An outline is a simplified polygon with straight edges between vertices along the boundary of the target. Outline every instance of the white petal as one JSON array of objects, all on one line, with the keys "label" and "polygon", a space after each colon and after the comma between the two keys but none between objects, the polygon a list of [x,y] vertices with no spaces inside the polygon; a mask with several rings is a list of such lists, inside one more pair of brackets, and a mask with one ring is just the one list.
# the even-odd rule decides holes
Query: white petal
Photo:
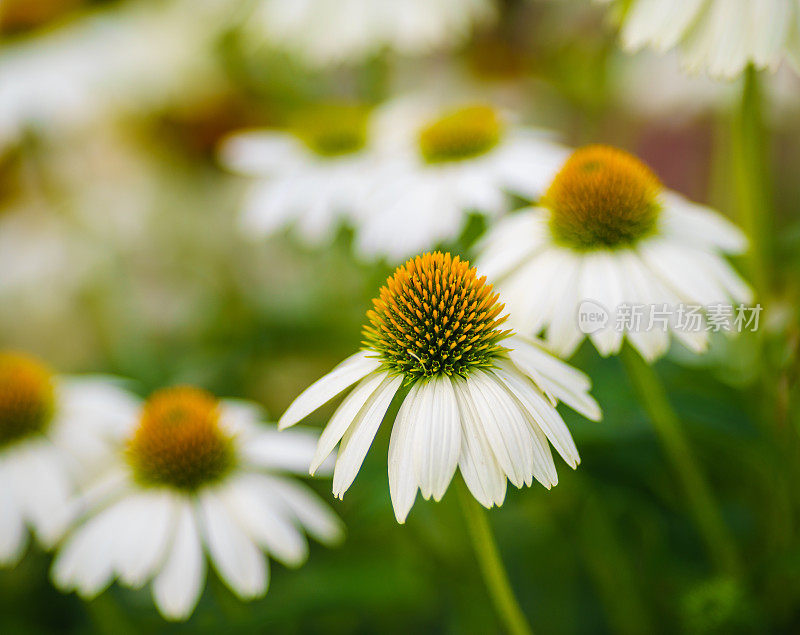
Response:
[{"label": "white petal", "polygon": [[246,441],[241,444],[241,454],[250,465],[271,470],[286,471],[298,474],[307,474],[319,435],[309,430],[292,430],[280,432],[273,428],[262,426],[262,428],[247,437]]},{"label": "white petal", "polygon": [[16,477],[18,483],[24,483],[28,493],[19,501],[36,532],[37,537],[45,548],[51,548],[64,532],[71,517],[69,501],[72,489],[72,480],[58,451],[48,442],[42,442],[26,449],[23,457],[16,461]]},{"label": "white petal", "polygon": [[541,246],[546,232],[546,219],[540,210],[530,209],[508,216],[497,223],[478,248],[480,254],[475,263],[480,275],[486,275],[488,280],[497,283],[505,275],[533,256]]},{"label": "white petal", "polygon": [[116,538],[117,566],[121,581],[133,587],[140,587],[151,577],[163,561],[168,547],[173,537],[178,510],[176,497],[170,492],[165,490],[156,490],[133,494],[119,503],[120,513],[124,514],[124,524]]},{"label": "white petal", "polygon": [[200,498],[202,525],[211,558],[215,568],[223,580],[240,598],[247,600],[262,596],[267,592],[268,572],[267,563],[262,553],[241,527],[236,523],[225,505],[214,491],[205,491]]},{"label": "white petal", "polygon": [[374,357],[375,353],[367,351],[360,351],[345,360],[329,373],[314,383],[296,398],[283,415],[279,422],[279,428],[282,429],[293,425],[321,406],[380,366],[380,361]]},{"label": "white petal", "polygon": [[507,362],[501,361],[494,372],[523,405],[537,425],[544,432],[546,436],[566,462],[574,469],[580,461],[579,454],[568,428],[557,411],[528,378],[519,373],[513,365]]},{"label": "white petal", "polygon": [[467,385],[491,449],[497,461],[510,481],[517,487],[521,487],[533,476],[533,458],[527,421],[519,408],[507,391],[501,388],[493,377],[482,371],[475,371],[467,380]]},{"label": "white petal", "polygon": [[739,228],[722,215],[704,206],[690,202],[681,196],[673,192],[665,192],[664,197],[665,205],[659,222],[666,232],[681,240],[704,246],[710,245],[727,253],[736,254],[742,253],[747,249],[748,243],[747,238]]},{"label": "white petal", "polygon": [[437,377],[427,382],[421,389],[417,398],[422,402],[416,414],[417,421],[414,427],[414,466],[421,493],[427,499],[432,496],[437,502],[443,496],[454,474],[457,465],[461,442],[461,427],[458,406],[451,381],[448,377]]},{"label": "white petal", "polygon": [[0,565],[5,566],[14,564],[21,558],[27,543],[27,533],[22,513],[13,493],[14,482],[9,479],[6,460],[0,459]]},{"label": "white petal", "polygon": [[467,385],[467,380],[455,379],[453,383],[460,410],[462,426],[462,446],[459,458],[459,467],[466,484],[478,502],[490,509],[493,505],[501,505],[505,497],[506,489],[506,477],[495,458],[486,436],[480,415],[473,402],[472,394]]},{"label": "white petal", "polygon": [[[584,264],[582,268],[580,281],[581,289],[580,294],[582,298],[595,301],[612,313],[622,302],[622,286],[615,261],[614,256],[603,249],[584,256]],[[623,333],[613,328],[614,324],[610,324],[590,334],[590,338],[602,356],[606,356],[619,351],[622,343]]]},{"label": "white petal", "polygon": [[344,525],[332,509],[319,498],[313,490],[304,484],[290,479],[273,476],[265,476],[274,492],[283,502],[292,513],[300,525],[306,530],[308,534],[324,544],[333,545],[338,543],[344,538]]},{"label": "white petal", "polygon": [[96,596],[110,584],[114,576],[115,544],[120,532],[125,529],[127,520],[125,499],[100,512],[77,529],[67,540],[59,552],[52,566],[51,575],[56,586],[66,591],[75,590],[84,598],[90,599]]},{"label": "white petal", "polygon": [[152,589],[154,601],[160,612],[166,618],[172,620],[185,620],[191,615],[200,597],[205,579],[205,564],[199,532],[195,515],[194,502],[184,499],[179,506],[175,533],[169,554],[164,565],[153,582]]},{"label": "white petal", "polygon": [[349,427],[342,440],[341,447],[335,467],[333,482],[333,494],[341,499],[345,492],[350,486],[355,478],[391,402],[396,392],[402,383],[404,378],[387,376],[367,401],[360,411],[355,422]]},{"label": "white petal", "polygon": [[356,419],[359,412],[367,401],[382,383],[387,376],[386,372],[374,372],[362,379],[356,387],[342,402],[321,434],[309,470],[312,475],[316,473],[317,469],[330,454]]},{"label": "white petal", "polygon": [[390,494],[396,519],[400,523],[404,523],[415,500],[418,488],[418,484],[414,464],[414,428],[419,419],[419,413],[422,403],[419,394],[423,384],[417,381],[413,386],[403,401],[393,426],[390,441],[388,455],[388,471]]},{"label": "white petal", "polygon": [[270,483],[263,476],[254,474],[245,474],[231,481],[220,495],[240,525],[258,545],[265,549],[268,553],[288,566],[299,566],[308,557],[308,546],[304,537],[291,522],[289,513],[281,499],[270,490]]}]

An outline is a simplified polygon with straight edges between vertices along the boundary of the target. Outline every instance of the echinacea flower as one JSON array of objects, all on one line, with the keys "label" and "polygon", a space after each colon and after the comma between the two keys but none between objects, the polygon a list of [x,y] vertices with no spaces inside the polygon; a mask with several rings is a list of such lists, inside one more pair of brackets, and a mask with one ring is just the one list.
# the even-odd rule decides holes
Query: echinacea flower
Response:
[{"label": "echinacea flower", "polygon": [[331,239],[338,223],[346,219],[366,214],[365,197],[372,186],[375,158],[370,154],[371,139],[368,109],[363,105],[340,102],[333,102],[300,109],[285,131],[258,130],[236,133],[221,146],[220,158],[222,163],[232,171],[258,179],[251,187],[246,197],[240,223],[244,232],[251,237],[265,237],[288,225],[308,244],[319,244]]},{"label": "echinacea flower", "polygon": [[97,379],[81,379],[55,375],[39,361],[21,353],[0,352],[0,565],[13,565],[21,558],[28,541],[28,526],[45,549],[53,547],[68,525],[71,515],[71,499],[80,480],[90,475],[91,468],[99,467],[109,451],[102,438],[95,435],[99,429],[112,429],[118,425],[120,415],[130,404],[125,393],[108,381]]},{"label": "echinacea flower", "polygon": [[439,48],[454,46],[464,41],[470,34],[474,25],[487,22],[495,16],[495,0],[351,0],[257,0],[245,27],[245,35],[255,41],[262,41],[291,52],[310,65],[321,66],[337,63],[357,63],[386,49],[405,55],[416,55],[429,53]]},{"label": "echinacea flower", "polygon": [[0,56],[0,147],[18,141],[30,129],[59,132],[93,124],[99,119],[118,112],[135,112],[162,105],[175,96],[213,86],[219,76],[213,60],[211,40],[220,22],[217,16],[197,7],[198,3],[179,0],[145,7],[135,5],[99,11],[78,20],[19,39],[3,47]]},{"label": "echinacea flower", "polygon": [[621,31],[621,38],[625,49],[636,50],[648,45],[661,52],[679,48],[685,68],[693,72],[705,71],[713,77],[732,78],[740,74],[749,63],[758,68],[775,69],[787,54],[800,64],[800,0],[689,0],[675,1],[653,0],[633,0],[627,4]]},{"label": "echinacea flower", "polygon": [[204,391],[190,387],[177,387],[155,392],[140,409],[139,418],[129,418],[127,441],[116,465],[83,494],[83,504],[88,513],[68,536],[53,563],[52,578],[62,590],[75,590],[87,599],[96,596],[116,578],[129,587],[140,587],[152,580],[152,595],[159,610],[167,619],[185,619],[191,614],[201,594],[206,576],[205,552],[223,581],[243,600],[262,596],[267,590],[269,570],[265,552],[289,566],[298,566],[306,559],[308,548],[302,530],[326,544],[339,540],[343,530],[337,517],[309,488],[278,473],[305,471],[317,437],[299,431],[287,436],[261,424],[259,410],[243,402],[220,401]]},{"label": "echinacea flower", "polygon": [[[751,301],[751,291],[722,255],[741,253],[747,247],[744,235],[725,218],[664,188],[650,168],[628,152],[605,146],[589,146],[576,150],[561,168],[538,206],[504,218],[486,236],[477,265],[481,273],[494,278],[516,328],[533,336],[543,330],[547,344],[560,355],[569,356],[584,337],[578,322],[579,306],[587,299],[609,313],[610,320],[622,306],[665,307],[676,312],[681,305],[707,307],[722,303]],[[701,328],[680,328],[674,320],[648,328],[648,321],[609,323],[588,335],[601,355],[619,352],[624,336],[649,361],[661,356],[668,348],[670,332],[692,350],[703,351],[709,338],[699,313]]]},{"label": "echinacea flower", "polygon": [[340,442],[333,480],[333,494],[341,498],[354,480],[391,403],[398,391],[408,389],[392,427],[388,461],[390,494],[397,520],[404,523],[419,490],[425,499],[441,500],[458,467],[473,496],[487,508],[503,503],[507,478],[516,486],[530,485],[534,477],[548,489],[558,481],[548,439],[569,465],[575,469],[580,458],[567,427],[554,407],[558,399],[590,419],[600,419],[599,407],[588,393],[591,384],[585,375],[546,353],[533,341],[500,329],[506,318],[491,286],[460,258],[437,252],[415,257],[397,269],[382,288],[364,330],[364,349],[347,359],[301,394],[279,420],[280,429],[292,426],[343,391],[355,385],[334,414],[322,434],[310,468],[312,475]]},{"label": "echinacea flower", "polygon": [[405,98],[386,105],[376,116],[376,137],[382,157],[381,168],[367,205],[368,214],[357,223],[356,248],[364,256],[385,256],[392,260],[404,259],[445,241],[457,238],[470,212],[493,216],[504,212],[508,205],[507,195],[515,194],[531,200],[540,196],[566,156],[567,150],[551,141],[540,131],[515,124],[508,114],[489,104],[480,102],[463,102],[444,105],[432,98]]}]

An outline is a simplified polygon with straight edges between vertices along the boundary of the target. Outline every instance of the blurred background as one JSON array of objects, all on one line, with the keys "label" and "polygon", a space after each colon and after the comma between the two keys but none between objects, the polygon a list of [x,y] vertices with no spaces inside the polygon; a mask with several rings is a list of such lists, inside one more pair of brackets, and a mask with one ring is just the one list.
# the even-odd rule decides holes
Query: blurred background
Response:
[{"label": "blurred background", "polygon": [[[281,128],[296,108],[331,97],[377,105],[391,96],[436,83],[475,88],[516,109],[525,123],[552,130],[567,144],[608,143],[626,148],[648,161],[666,185],[737,220],[737,200],[729,149],[741,85],[682,75],[673,56],[625,55],[617,46],[613,13],[590,1],[501,0],[494,15],[475,20],[464,36],[416,56],[377,47],[359,58],[321,67],[253,32],[253,2],[234,0],[0,0],[0,348],[31,351],[63,373],[99,372],[124,376],[142,396],[163,385],[192,382],[222,395],[258,400],[276,419],[298,393],[358,346],[365,312],[379,285],[398,263],[359,263],[351,253],[352,231],[344,223],[332,244],[316,249],[298,243],[288,231],[261,242],[242,236],[236,221],[247,182],[218,166],[217,145],[230,131],[252,127]],[[605,419],[597,425],[563,410],[583,458],[576,473],[559,463],[560,484],[552,490],[510,488],[506,504],[489,514],[519,600],[538,633],[800,633],[800,416],[797,411],[800,271],[800,81],[792,68],[763,76],[770,195],[764,203],[766,276],[757,292],[764,309],[759,333],[715,340],[708,355],[695,358],[676,349],[657,366],[743,555],[747,570],[740,580],[717,575],[686,511],[683,496],[618,359],[602,359],[586,345],[571,361],[592,376]],[[0,571],[0,633],[91,632],[492,633],[499,628],[476,564],[453,492],[439,504],[418,501],[405,527],[396,524],[389,501],[385,460],[390,429],[384,425],[352,489],[335,506],[349,528],[346,543],[333,551],[313,544],[308,564],[294,572],[274,563],[270,591],[264,599],[243,605],[212,575],[192,620],[175,626],[162,621],[145,591],[115,587],[89,604],[54,591],[47,578],[50,557],[34,548],[15,569]],[[484,226],[477,220],[447,246],[468,258]],[[321,428],[333,410],[329,406],[308,420]],[[329,482],[312,483],[329,500]]]}]

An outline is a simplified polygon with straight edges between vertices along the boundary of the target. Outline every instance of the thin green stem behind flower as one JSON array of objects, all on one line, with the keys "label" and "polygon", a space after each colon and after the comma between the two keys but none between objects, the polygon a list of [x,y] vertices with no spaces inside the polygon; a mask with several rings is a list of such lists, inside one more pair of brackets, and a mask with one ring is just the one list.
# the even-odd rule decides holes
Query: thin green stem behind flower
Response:
[{"label": "thin green stem behind flower", "polygon": [[734,117],[732,136],[732,160],[733,178],[739,218],[751,242],[748,257],[749,273],[759,298],[767,292],[770,281],[769,266],[771,249],[767,239],[772,228],[770,208],[769,168],[767,136],[763,116],[763,98],[757,70],[750,65],[745,74],[741,103]]},{"label": "thin green stem behind flower", "polygon": [[461,505],[466,521],[471,540],[477,557],[481,572],[489,591],[493,604],[509,633],[513,635],[532,635],[532,630],[516,599],[512,589],[484,508],[474,499],[461,479],[458,479],[458,489]]},{"label": "thin green stem behind flower", "polygon": [[692,515],[715,565],[722,573],[738,577],[742,570],[736,546],[724,522],[709,485],[693,453],[682,426],[668,399],[665,389],[653,368],[643,360],[633,348],[626,344],[620,354],[632,383],[682,487]]}]

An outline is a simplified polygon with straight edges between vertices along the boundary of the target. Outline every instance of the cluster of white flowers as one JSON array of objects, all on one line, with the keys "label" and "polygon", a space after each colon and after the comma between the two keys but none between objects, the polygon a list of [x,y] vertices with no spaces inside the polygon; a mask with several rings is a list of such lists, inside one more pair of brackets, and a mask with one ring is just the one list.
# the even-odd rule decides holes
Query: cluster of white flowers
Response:
[{"label": "cluster of white flowers", "polygon": [[316,245],[330,240],[340,223],[350,223],[356,228],[355,249],[362,258],[384,257],[396,262],[440,243],[457,238],[470,212],[496,217],[508,209],[511,193],[531,201],[539,198],[568,152],[540,131],[515,123],[511,115],[490,104],[471,99],[445,100],[426,95],[398,98],[373,111],[351,104],[321,105],[284,132],[261,131],[240,133],[230,138],[221,149],[221,162],[236,172],[257,177],[247,196],[242,217],[243,232],[252,237],[263,237],[289,225],[306,241]]},{"label": "cluster of white flowers", "polygon": [[[281,130],[238,131],[221,146],[220,161],[232,171],[253,178],[240,220],[245,234],[262,238],[288,227],[312,245],[330,241],[341,223],[354,227],[354,249],[361,257],[403,262],[385,282],[367,315],[363,347],[302,393],[274,426],[254,404],[223,400],[195,387],[166,387],[141,402],[110,379],[56,377],[38,361],[17,353],[0,353],[0,564],[15,564],[22,556],[31,530],[43,547],[57,549],[51,576],[58,587],[91,599],[115,581],[134,588],[150,583],[155,604],[169,620],[189,617],[203,592],[208,560],[223,580],[243,600],[263,596],[269,583],[269,556],[289,566],[301,565],[308,553],[307,535],[331,545],[343,537],[341,521],[308,487],[287,475],[333,473],[333,494],[340,499],[351,486],[394,399],[400,405],[391,427],[387,465],[389,494],[398,523],[405,522],[418,495],[440,501],[458,471],[475,499],[488,508],[504,503],[507,485],[554,487],[559,480],[550,446],[574,469],[581,457],[557,406],[562,403],[591,421],[602,418],[587,376],[555,356],[569,357],[587,336],[602,356],[619,353],[625,339],[649,362],[667,353],[671,335],[697,353],[708,347],[708,329],[580,329],[578,308],[588,299],[602,306],[678,304],[705,306],[752,302],[752,291],[725,258],[747,249],[745,235],[724,217],[665,188],[651,169],[628,152],[607,146],[588,146],[571,151],[487,100],[400,96],[374,109],[346,101],[305,108]],[[158,95],[195,60],[192,48],[175,45],[160,18],[136,16],[125,29],[101,19],[77,34],[61,34],[34,56],[22,46],[0,59],[0,143],[15,137],[32,121],[98,114],[82,107],[117,76],[142,75]],[[494,4],[486,0],[408,0],[400,21],[391,0],[259,0],[246,27],[316,64],[362,58],[387,47],[409,54],[460,41],[474,23],[492,18]],[[622,31],[626,46],[681,47],[690,66],[731,77],[750,64],[773,67],[796,42],[800,5],[793,0],[737,1],[738,12],[723,0],[632,0]],[[456,255],[432,249],[457,238],[471,212],[484,215],[492,224],[479,246],[475,267]],[[321,435],[285,430],[350,388]],[[176,55],[140,49],[138,28],[147,32]],[[512,213],[511,195],[530,204]],[[60,253],[39,263],[60,268]],[[41,69],[55,55],[63,66]]]}]

